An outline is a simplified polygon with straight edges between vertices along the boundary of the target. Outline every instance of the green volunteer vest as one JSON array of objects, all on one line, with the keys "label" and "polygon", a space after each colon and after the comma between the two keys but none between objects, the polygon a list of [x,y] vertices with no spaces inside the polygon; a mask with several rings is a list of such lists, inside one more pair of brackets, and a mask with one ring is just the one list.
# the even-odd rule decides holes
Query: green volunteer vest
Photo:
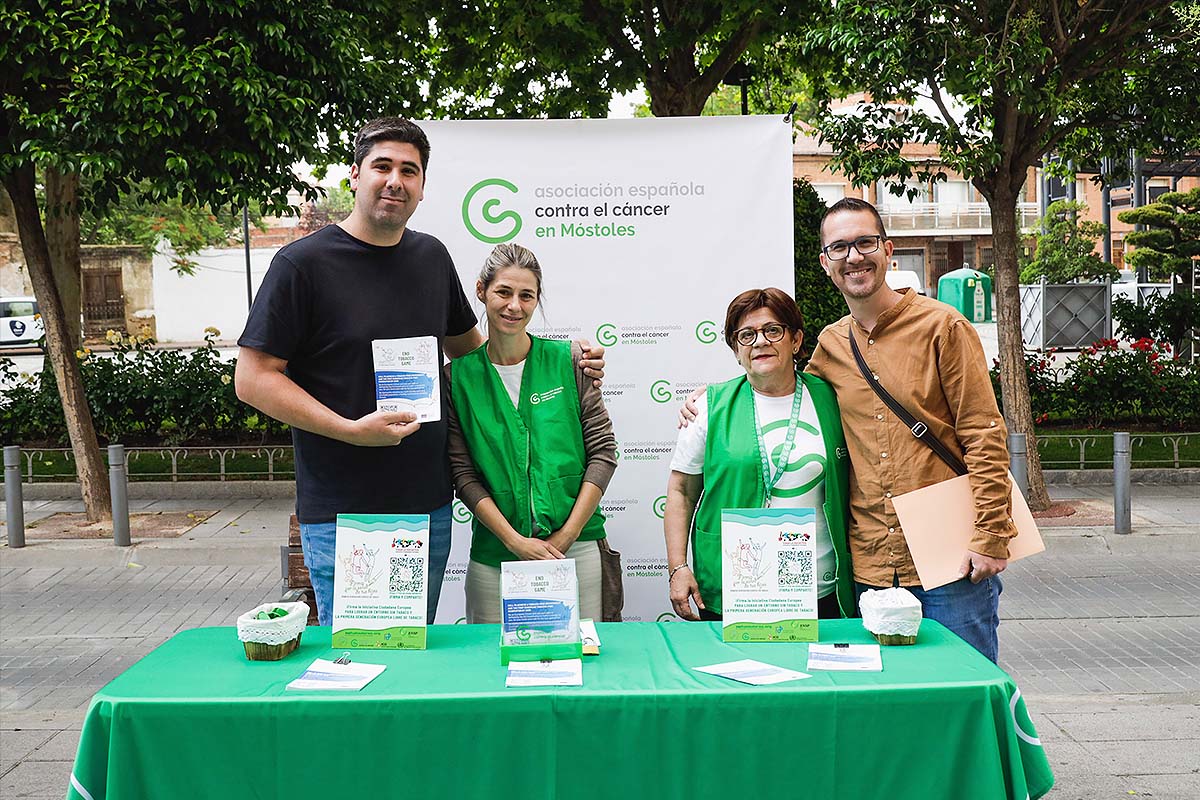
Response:
[{"label": "green volunteer vest", "polygon": [[[728,508],[764,508],[766,498],[757,439],[752,387],[745,375],[724,383],[709,386],[707,392],[708,432],[706,442],[702,495],[695,517],[692,537],[694,573],[707,609],[721,612],[721,511]],[[836,593],[843,616],[853,616],[855,607],[847,540],[849,460],[834,390],[823,379],[801,373],[802,388],[811,398],[815,407],[825,445],[824,504],[823,511],[833,543],[836,560]]]},{"label": "green volunteer vest", "polygon": [[[547,537],[566,523],[579,492],[586,464],[578,393],[570,343],[547,340],[531,336],[532,345],[524,366],[518,405],[515,409],[503,383],[487,356],[486,344],[453,362],[451,396],[473,461],[499,510],[514,528],[524,536]],[[474,520],[470,559],[491,566],[517,559],[488,528]],[[604,518],[598,509],[585,524],[579,541],[605,539]]]}]

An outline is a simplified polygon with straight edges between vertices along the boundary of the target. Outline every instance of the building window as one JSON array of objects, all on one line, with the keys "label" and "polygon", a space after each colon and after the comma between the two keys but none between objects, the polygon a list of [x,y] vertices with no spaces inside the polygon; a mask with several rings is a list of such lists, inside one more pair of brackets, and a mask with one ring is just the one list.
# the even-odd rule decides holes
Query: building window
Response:
[{"label": "building window", "polygon": [[[917,181],[909,180],[902,184],[890,181],[880,181],[877,186],[878,206],[905,207],[917,203],[925,203],[929,201],[929,190],[927,185]],[[898,195],[891,190],[899,186],[904,186],[903,191]],[[911,190],[916,190],[915,196],[910,197],[908,193]],[[902,191],[897,188],[896,191]]]},{"label": "building window", "polygon": [[995,264],[994,255],[994,251],[992,247],[982,247],[980,250],[980,256],[979,269],[985,271],[994,270]]},{"label": "building window", "polygon": [[964,180],[949,180],[945,182],[935,184],[936,201],[940,204],[965,204],[972,201],[970,184]]},{"label": "building window", "polygon": [[811,185],[826,206],[831,206],[845,197],[845,184],[814,184]]}]

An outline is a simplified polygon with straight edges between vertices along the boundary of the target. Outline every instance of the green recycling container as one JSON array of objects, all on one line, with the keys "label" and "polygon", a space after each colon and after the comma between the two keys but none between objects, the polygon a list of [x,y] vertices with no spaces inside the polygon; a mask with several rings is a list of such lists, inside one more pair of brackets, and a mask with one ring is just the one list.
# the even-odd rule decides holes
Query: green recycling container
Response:
[{"label": "green recycling container", "polygon": [[976,270],[964,267],[947,273],[940,277],[938,284],[937,299],[951,306],[962,313],[970,322],[990,322],[993,318],[993,291],[991,278],[985,274]]}]

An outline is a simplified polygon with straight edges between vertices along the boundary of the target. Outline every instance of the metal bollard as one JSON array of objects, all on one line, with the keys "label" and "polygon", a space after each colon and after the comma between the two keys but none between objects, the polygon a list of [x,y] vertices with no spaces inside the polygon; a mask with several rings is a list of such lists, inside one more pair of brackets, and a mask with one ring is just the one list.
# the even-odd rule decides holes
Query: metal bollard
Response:
[{"label": "metal bollard", "polygon": [[1015,486],[1020,490],[1023,496],[1028,497],[1028,462],[1027,439],[1026,434],[1011,432],[1008,436],[1008,447],[1010,455],[1010,469]]},{"label": "metal bollard", "polygon": [[5,446],[4,451],[5,487],[7,539],[9,548],[19,548],[25,546],[23,506],[23,495],[20,466],[20,446]]},{"label": "metal bollard", "polygon": [[1113,432],[1114,523],[1114,534],[1131,534],[1131,457],[1130,434],[1126,432]]},{"label": "metal bollard", "polygon": [[129,522],[129,508],[128,504],[126,464],[124,446],[119,444],[108,446],[109,474],[114,544],[123,548],[131,545]]}]

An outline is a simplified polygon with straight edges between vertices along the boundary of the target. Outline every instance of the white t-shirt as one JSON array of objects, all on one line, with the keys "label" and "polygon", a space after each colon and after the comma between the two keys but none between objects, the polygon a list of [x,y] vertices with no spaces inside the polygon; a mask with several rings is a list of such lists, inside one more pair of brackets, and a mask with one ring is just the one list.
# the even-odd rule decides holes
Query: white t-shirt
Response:
[{"label": "white t-shirt", "polygon": [[525,363],[524,359],[513,365],[501,365],[492,363],[502,381],[515,407],[519,407],[519,395]]},{"label": "white t-shirt", "polygon": [[[836,558],[823,507],[824,499],[825,447],[816,410],[809,393],[804,392],[795,438],[784,473],[771,491],[771,506],[777,508],[812,508],[816,510],[816,528],[815,551],[818,579],[818,596],[823,597],[836,589]],[[687,474],[703,474],[708,424],[706,395],[696,401],[697,419],[680,431],[671,464],[671,470]],[[779,453],[785,441],[793,403],[793,396],[771,397],[754,391],[754,400],[759,420],[763,427],[764,443],[768,449],[773,477]],[[757,462],[754,469],[762,469]]]}]

